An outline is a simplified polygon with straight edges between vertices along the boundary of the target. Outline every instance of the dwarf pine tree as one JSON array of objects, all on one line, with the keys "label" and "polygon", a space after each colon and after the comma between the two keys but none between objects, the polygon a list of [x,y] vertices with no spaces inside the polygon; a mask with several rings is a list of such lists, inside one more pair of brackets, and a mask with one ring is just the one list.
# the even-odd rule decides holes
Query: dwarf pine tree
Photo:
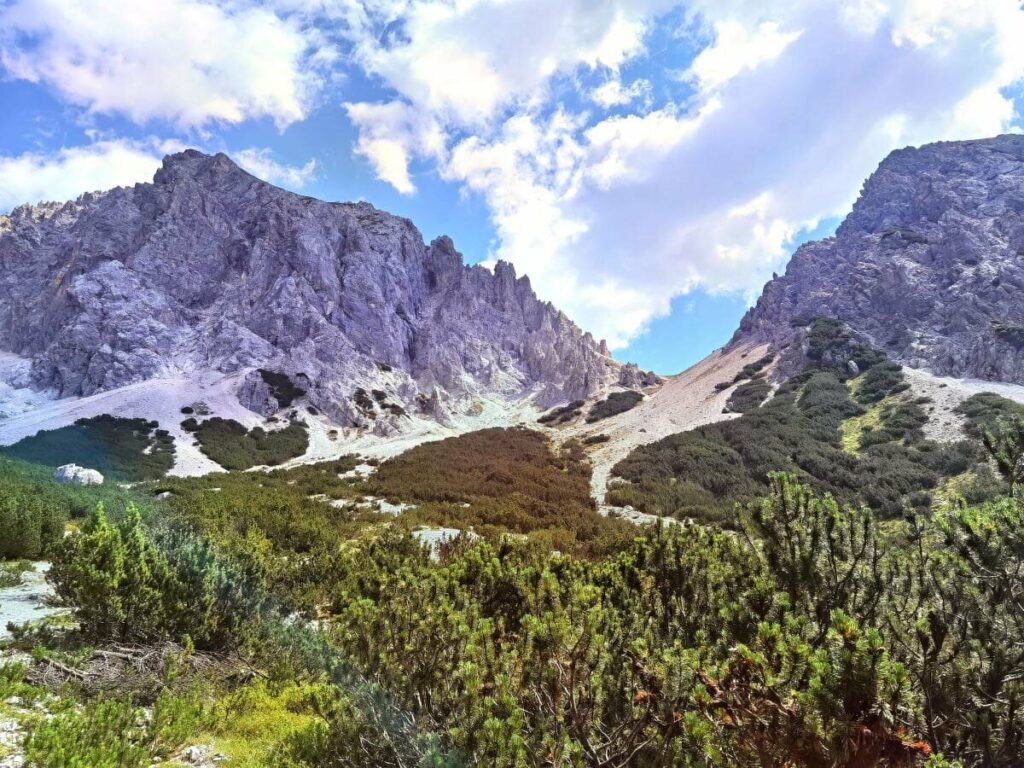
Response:
[{"label": "dwarf pine tree", "polygon": [[124,548],[119,530],[108,522],[103,503],[98,503],[87,524],[87,532],[80,534],[73,534],[67,538],[49,574],[58,594],[69,604],[75,606],[75,615],[84,631],[97,637],[117,636],[123,624],[123,612],[121,587],[124,576]]}]

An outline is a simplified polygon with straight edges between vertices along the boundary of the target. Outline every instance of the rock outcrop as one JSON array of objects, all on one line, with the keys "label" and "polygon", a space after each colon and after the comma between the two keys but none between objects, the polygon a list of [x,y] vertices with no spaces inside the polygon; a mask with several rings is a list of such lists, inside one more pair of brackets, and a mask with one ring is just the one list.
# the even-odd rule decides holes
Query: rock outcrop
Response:
[{"label": "rock outcrop", "polygon": [[[448,237],[426,244],[412,223],[363,203],[329,203],[287,192],[252,177],[223,155],[210,156],[191,150],[167,157],[151,183],[86,195],[71,203],[21,207],[0,220],[0,349],[30,358],[33,385],[66,396],[87,395],[159,376],[209,369],[226,373],[261,368],[302,381],[307,401],[341,424],[396,421],[417,408],[436,416],[447,401],[483,392],[517,398],[531,392],[541,407],[589,395],[619,381],[623,369],[598,342],[534,293],[527,277],[518,277],[510,264],[499,262],[493,270],[465,264]],[[266,414],[277,402],[264,381],[249,375],[240,396]],[[631,382],[645,379],[632,368],[624,374]]]},{"label": "rock outcrop", "polygon": [[89,485],[101,485],[104,481],[104,477],[99,471],[82,467],[73,463],[60,466],[54,471],[53,477],[57,482],[66,484]]},{"label": "rock outcrop", "polygon": [[867,341],[902,363],[941,375],[1024,383],[1024,136],[1008,135],[985,140],[941,143],[893,151],[866,182],[856,205],[833,237],[801,246],[792,257],[784,275],[769,281],[755,307],[745,316],[732,342],[769,342],[778,349],[790,342],[810,317],[822,315],[840,318]]}]

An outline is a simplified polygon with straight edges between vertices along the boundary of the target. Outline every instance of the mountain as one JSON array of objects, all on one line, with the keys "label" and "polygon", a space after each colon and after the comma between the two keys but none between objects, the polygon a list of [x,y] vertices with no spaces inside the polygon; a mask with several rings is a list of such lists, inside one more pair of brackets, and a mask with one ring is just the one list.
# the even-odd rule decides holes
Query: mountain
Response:
[{"label": "mountain", "polygon": [[88,396],[153,379],[216,373],[238,375],[236,395],[251,410],[268,417],[303,392],[307,403],[339,425],[370,429],[376,434],[400,433],[410,413],[443,422],[466,410],[480,394],[545,406],[591,395],[611,385],[651,382],[634,366],[624,366],[552,305],[537,298],[527,277],[517,277],[512,266],[500,261],[493,270],[467,265],[446,236],[426,245],[413,223],[363,203],[329,203],[284,191],[247,174],[223,154],[210,156],[191,150],[166,157],[151,183],[86,195],[73,202],[20,207],[0,220],[0,348],[22,360],[22,382],[62,398]]},{"label": "mountain", "polygon": [[1024,383],[1024,136],[1007,135],[985,140],[938,143],[891,152],[865,184],[858,200],[833,237],[803,245],[793,256],[784,274],[769,281],[756,305],[744,317],[731,343],[769,343],[778,349],[792,341],[812,316],[833,316],[845,322],[867,342],[904,364],[946,376]]}]

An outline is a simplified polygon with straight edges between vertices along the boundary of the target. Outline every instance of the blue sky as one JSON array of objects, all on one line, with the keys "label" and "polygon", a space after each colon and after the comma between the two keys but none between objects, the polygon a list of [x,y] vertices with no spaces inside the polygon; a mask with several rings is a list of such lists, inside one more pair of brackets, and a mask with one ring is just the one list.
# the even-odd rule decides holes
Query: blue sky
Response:
[{"label": "blue sky", "polygon": [[1020,84],[1024,69],[1024,12],[1016,0],[579,0],[168,0],[127,4],[114,0],[0,0],[0,209],[150,179],[163,154],[189,146],[228,153],[250,171],[286,188],[331,200],[364,199],[415,221],[427,239],[448,233],[469,262],[511,261],[536,289],[596,336],[608,339],[618,357],[663,372],[679,371],[727,341],[748,304],[803,240],[829,234],[852,204],[864,179],[891,149],[935,140],[977,138],[1019,129]]}]

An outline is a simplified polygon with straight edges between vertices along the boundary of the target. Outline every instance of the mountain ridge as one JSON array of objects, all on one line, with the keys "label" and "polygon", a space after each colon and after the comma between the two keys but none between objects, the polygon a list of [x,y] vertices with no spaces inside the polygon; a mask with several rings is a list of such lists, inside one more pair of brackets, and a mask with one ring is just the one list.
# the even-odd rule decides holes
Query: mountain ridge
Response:
[{"label": "mountain ridge", "polygon": [[798,342],[806,320],[814,316],[834,316],[899,362],[937,375],[1024,383],[1024,233],[1024,136],[1012,134],[964,142],[942,142],[892,151],[866,181],[856,204],[832,237],[803,244],[790,259],[784,274],[768,281],[756,305],[745,314],[730,344],[769,342],[776,350]]},{"label": "mountain ridge", "polygon": [[[233,373],[250,370],[238,392],[245,406],[267,416],[282,408],[257,368],[287,374],[305,391],[309,403],[339,424],[390,434],[402,431],[405,412],[417,412],[444,423],[478,393],[496,393],[511,400],[529,398],[540,407],[594,394],[612,385],[643,386],[655,378],[612,359],[607,349],[548,302],[538,300],[527,277],[518,277],[511,265],[500,261],[493,270],[465,264],[449,237],[439,237],[427,245],[413,223],[363,203],[331,203],[281,190],[243,171],[227,157],[189,150],[166,157],[153,182],[83,195],[73,202],[20,207],[0,219],[0,349],[32,360],[28,378],[33,386],[63,396],[89,395],[157,377],[206,370]],[[370,388],[384,394],[366,399]]]}]

